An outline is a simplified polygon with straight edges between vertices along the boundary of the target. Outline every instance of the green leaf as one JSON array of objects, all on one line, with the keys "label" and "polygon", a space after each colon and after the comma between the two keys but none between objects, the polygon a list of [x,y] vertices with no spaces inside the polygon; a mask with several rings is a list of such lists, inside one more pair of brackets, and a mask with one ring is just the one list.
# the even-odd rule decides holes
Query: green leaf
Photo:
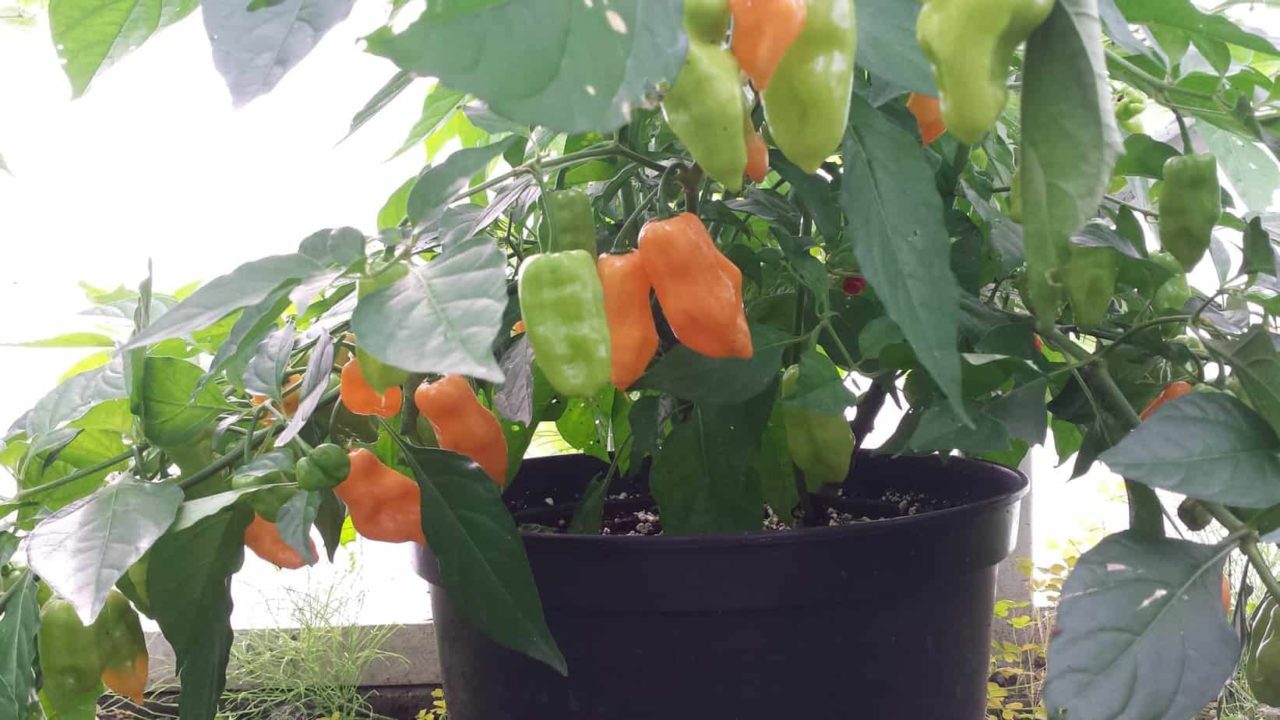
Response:
[{"label": "green leaf", "polygon": [[62,425],[80,418],[96,405],[108,401],[127,397],[123,373],[123,361],[119,356],[107,364],[73,376],[56,387],[39,400],[34,407],[14,424],[6,434],[23,431],[34,441],[41,435],[52,432]]},{"label": "green leaf", "polygon": [[751,466],[765,430],[776,396],[776,384],[741,404],[697,406],[690,418],[673,429],[655,455],[650,475],[651,490],[660,508],[664,533],[671,535],[758,531],[762,527],[764,501],[759,477]]},{"label": "green leaf", "polygon": [[313,328],[317,334],[299,389],[299,404],[288,424],[276,439],[275,444],[276,448],[283,448],[295,438],[310,420],[329,386],[333,369],[334,345],[331,335],[324,327]]},{"label": "green leaf", "polygon": [[35,348],[69,348],[92,347],[114,347],[116,341],[109,336],[98,333],[86,332],[72,332],[45,339],[16,343],[0,343],[0,346]]},{"label": "green leaf", "polygon": [[877,76],[909,90],[932,96],[937,95],[932,72],[916,40],[916,20],[921,5],[915,0],[856,0],[857,24],[857,65]]},{"label": "green leaf", "polygon": [[203,0],[202,9],[204,23],[213,51],[214,65],[225,80],[235,105],[239,106],[273,89],[280,79],[314,48],[327,31],[346,18],[355,0],[281,0],[275,4],[254,8],[243,0]]},{"label": "green leaf", "polygon": [[565,660],[546,626],[538,593],[517,528],[501,497],[499,488],[474,463],[452,452],[403,446],[421,492],[422,522],[429,546],[438,562],[445,589],[465,617],[495,642],[546,663],[562,674],[568,674]]},{"label": "green leaf", "polygon": [[1251,274],[1264,274],[1277,277],[1277,268],[1276,257],[1272,247],[1270,235],[1262,225],[1261,217],[1254,217],[1250,221],[1243,234],[1243,243],[1244,247],[1242,273]]},{"label": "green leaf", "polygon": [[408,219],[415,224],[427,220],[433,213],[442,209],[452,201],[458,193],[464,189],[472,177],[484,170],[491,161],[499,156],[512,144],[522,139],[510,138],[481,147],[457,150],[439,165],[428,169],[418,178],[408,196],[406,210]]},{"label": "green leaf", "polygon": [[858,96],[854,96],[849,126],[844,143],[846,172],[842,186],[842,205],[848,221],[848,230],[859,265],[890,317],[900,327],[924,367],[950,400],[960,419],[966,419],[961,397],[959,356],[957,350],[957,300],[961,293],[950,268],[950,243],[932,169],[912,134],[895,124]]},{"label": "green leaf", "polygon": [[568,530],[570,534],[599,534],[602,526],[605,503],[607,496],[608,483],[606,481],[607,474],[602,474],[592,479],[588,484],[571,520]]},{"label": "green leaf", "polygon": [[492,344],[499,331],[507,299],[505,257],[491,238],[478,236],[457,243],[400,282],[362,298],[352,317],[352,328],[365,350],[384,362],[413,372],[432,373],[458,373],[493,382],[502,382],[503,375],[493,355]]},{"label": "green leaf", "polygon": [[1046,395],[1048,388],[1048,381],[1042,377],[1019,387],[991,402],[986,409],[987,413],[1004,425],[1010,437],[1024,441],[1031,445],[1042,443],[1048,429],[1048,413],[1046,409]]},{"label": "green leaf", "polygon": [[387,200],[379,211],[377,217],[377,226],[380,231],[396,228],[406,218],[408,198],[419,177],[415,176],[407,180],[398,187]]},{"label": "green leaf", "polygon": [[370,52],[392,59],[400,68],[420,75],[437,77],[445,84],[484,100],[495,112],[525,125],[544,125],[561,132],[610,131],[626,123],[634,107],[641,105],[658,84],[672,80],[682,66],[687,48],[682,21],[682,3],[675,0],[615,0],[607,4],[573,0],[543,0],[537,3],[493,2],[480,9],[426,12],[399,35],[384,27],[367,37]]},{"label": "green leaf", "polygon": [[829,358],[814,350],[809,350],[800,355],[799,372],[794,389],[782,402],[820,415],[843,415],[848,408],[856,399],[855,395],[845,386],[841,372]]},{"label": "green leaf", "polygon": [[535,380],[532,349],[526,335],[522,335],[513,341],[501,358],[500,369],[505,379],[502,385],[494,391],[493,402],[496,410],[501,417],[527,425],[532,423],[535,388]]},{"label": "green leaf", "polygon": [[0,618],[0,717],[11,718],[18,720],[26,717],[30,695],[35,686],[36,640],[38,625],[39,605],[37,599],[37,588],[33,575],[25,574],[14,588]]},{"label": "green leaf", "polygon": [[1254,329],[1233,343],[1210,340],[1206,342],[1208,348],[1228,361],[1239,378],[1253,408],[1267,420],[1273,430],[1280,433],[1280,357],[1277,353],[1272,335],[1260,326]]},{"label": "green leaf", "polygon": [[302,282],[312,277],[329,274],[329,269],[302,253],[267,257],[249,262],[201,287],[142,331],[129,340],[123,349],[130,349],[189,334],[207,327],[234,311],[260,303],[284,283],[290,281]]},{"label": "green leaf", "polygon": [[49,7],[49,21],[54,42],[76,98],[83,94],[97,74],[119,60],[146,41],[156,31],[185,17],[199,4],[196,0],[51,0]]},{"label": "green leaf", "polygon": [[1003,451],[1009,447],[1010,437],[1004,425],[994,417],[981,413],[973,413],[973,425],[966,426],[948,404],[925,408],[914,432],[907,443],[907,449],[922,453],[961,450],[972,452],[990,452]]},{"label": "green leaf", "polygon": [[1280,55],[1280,51],[1268,39],[1243,29],[1229,19],[1223,12],[1209,13],[1201,12],[1190,0],[1117,0],[1118,6],[1130,23],[1171,28],[1185,31],[1193,36],[1208,38],[1271,55]]},{"label": "green leaf", "polygon": [[1186,720],[1211,703],[1236,668],[1241,642],[1226,620],[1219,595],[1224,554],[1209,546],[1178,540],[1142,538],[1127,532],[1109,536],[1082,556],[1063,586],[1054,635],[1048,646],[1048,676],[1043,695],[1049,716],[1106,720],[1141,718],[1148,720]]},{"label": "green leaf", "polygon": [[276,330],[259,343],[243,377],[244,388],[249,392],[281,401],[281,388],[285,371],[288,366],[296,335],[296,328],[291,320],[282,328]]},{"label": "green leaf", "polygon": [[1125,138],[1123,145],[1124,151],[1115,164],[1114,173],[1121,176],[1139,176],[1162,180],[1164,163],[1170,158],[1181,155],[1177,149],[1166,143],[1160,142],[1145,134],[1132,134]]},{"label": "green leaf", "polygon": [[290,304],[289,292],[292,288],[292,283],[285,283],[259,303],[244,310],[233,326],[226,340],[221,344],[208,369],[197,384],[195,391],[199,391],[224,368],[227,379],[234,387],[241,388],[245,370],[256,352],[259,345],[275,327],[281,315]]},{"label": "green leaf", "polygon": [[436,85],[426,96],[421,114],[401,146],[393,153],[392,158],[397,157],[406,151],[421,144],[423,140],[443,124],[450,114],[454,112],[466,97],[465,93],[458,92],[442,85]]},{"label": "green leaf", "polygon": [[655,389],[679,398],[702,404],[740,403],[743,398],[754,397],[775,379],[781,367],[783,353],[791,338],[787,333],[768,325],[751,324],[754,355],[749,359],[714,359],[705,357],[681,345],[666,353],[636,384],[636,389]]},{"label": "green leaf", "polygon": [[398,72],[381,87],[352,118],[348,132],[342,139],[343,142],[361,128],[411,85],[416,78],[410,73],[402,70]]},{"label": "green leaf", "polygon": [[173,522],[183,498],[182,492],[175,484],[123,481],[109,485],[88,497],[64,507],[41,522],[32,532],[27,541],[28,556],[31,566],[57,594],[72,603],[84,624],[92,623],[103,606],[108,593],[127,569],[140,559]]},{"label": "green leaf", "polygon": [[244,555],[244,532],[253,515],[246,508],[238,508],[203,519],[190,529],[165,535],[152,548],[148,562],[147,591],[153,616],[176,655],[176,670],[181,683],[180,716],[185,720],[214,720],[226,680],[225,676],[233,635],[230,623],[232,604],[230,588],[231,576],[241,568]]},{"label": "green leaf", "polygon": [[198,365],[174,358],[146,357],[142,392],[143,412],[143,434],[153,443],[161,447],[175,447],[191,442],[201,431],[210,427],[220,414],[231,408],[216,387],[210,386],[195,390],[204,372]]},{"label": "green leaf", "polygon": [[267,485],[250,487],[227,491],[187,500],[180,505],[174,521],[169,529],[169,533],[176,533],[192,527],[201,521],[222,511],[236,503],[242,496],[263,490],[269,487],[277,487],[278,484]]},{"label": "green leaf", "polygon": [[296,493],[280,508],[276,522],[277,527],[282,539],[299,554],[308,565],[314,564],[318,561],[313,544],[310,539],[310,530],[319,512],[321,498],[318,492],[301,491]]},{"label": "green leaf", "polygon": [[1280,165],[1263,144],[1256,142],[1250,137],[1243,137],[1207,124],[1196,126],[1196,133],[1204,139],[1209,149],[1215,156],[1219,165],[1243,203],[1245,210],[1258,213],[1265,212],[1270,207],[1273,194],[1280,188]]},{"label": "green leaf", "polygon": [[307,237],[300,244],[298,253],[310,258],[323,265],[345,269],[362,262],[365,258],[366,237],[360,231],[350,227],[339,227],[341,228],[320,230]]},{"label": "green leaf", "polygon": [[346,512],[344,505],[330,489],[318,491],[321,498],[315,525],[319,531],[330,563],[334,560],[337,549],[342,543],[342,535]]},{"label": "green leaf", "polygon": [[1264,420],[1233,396],[1217,393],[1193,393],[1166,403],[1138,427],[1100,457],[1112,470],[1128,479],[1195,498],[1248,508],[1264,508],[1280,503],[1280,440]]},{"label": "green leaf", "polygon": [[1119,135],[1111,102],[1095,0],[1064,0],[1056,4],[1048,20],[1033,33],[1026,46],[1022,104],[1023,160],[1019,170],[1022,195],[1030,302],[1041,324],[1053,322],[1063,295],[1058,272],[1068,260],[1069,238],[1094,214],[1107,188],[1119,146]]},{"label": "green leaf", "polygon": [[771,415],[761,440],[760,450],[755,460],[753,468],[759,480],[763,502],[771,508],[782,523],[789,526],[793,523],[792,513],[800,501],[796,482],[795,467],[788,450],[785,427],[781,415],[775,408]]}]

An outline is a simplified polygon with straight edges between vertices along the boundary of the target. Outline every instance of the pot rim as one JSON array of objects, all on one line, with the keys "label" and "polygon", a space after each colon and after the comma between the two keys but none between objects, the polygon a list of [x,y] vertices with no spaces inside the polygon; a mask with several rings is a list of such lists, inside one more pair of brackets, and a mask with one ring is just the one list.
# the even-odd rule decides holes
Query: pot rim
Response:
[{"label": "pot rim", "polygon": [[913,456],[880,456],[887,461],[903,459],[936,460],[941,463],[957,462],[972,465],[983,465],[1000,473],[1007,473],[1021,482],[1017,489],[972,502],[913,515],[843,525],[772,531],[763,530],[737,533],[713,533],[693,535],[661,535],[655,536],[552,533],[518,531],[525,543],[557,543],[565,545],[606,544],[611,546],[628,548],[639,545],[651,550],[676,550],[692,547],[700,548],[751,545],[785,545],[794,543],[840,541],[859,535],[876,535],[914,526],[944,522],[968,514],[977,515],[1001,506],[1012,506],[1024,499],[1030,488],[1030,480],[1019,470],[982,459],[935,455]]}]

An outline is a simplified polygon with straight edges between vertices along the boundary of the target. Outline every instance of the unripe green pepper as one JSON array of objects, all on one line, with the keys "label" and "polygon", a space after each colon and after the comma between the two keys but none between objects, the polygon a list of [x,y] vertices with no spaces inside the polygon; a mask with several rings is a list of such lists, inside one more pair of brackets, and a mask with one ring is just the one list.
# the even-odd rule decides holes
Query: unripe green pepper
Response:
[{"label": "unripe green pepper", "polygon": [[147,680],[149,660],[145,639],[137,613],[123,594],[114,589],[109,592],[104,606],[93,624],[102,670],[101,679],[112,691],[141,703]]},{"label": "unripe green pepper", "polygon": [[580,189],[572,188],[547,193],[543,199],[550,232],[549,252],[559,252],[573,250],[584,250],[593,256],[597,253],[594,219],[589,197]]},{"label": "unripe green pepper", "polygon": [[739,65],[723,42],[729,19],[727,0],[686,0],[684,10],[685,25],[688,36],[688,51],[685,63],[662,101],[663,112],[671,128],[703,170],[730,191],[740,191],[747,160],[746,142],[743,134],[744,112]]},{"label": "unripe green pepper", "polygon": [[100,676],[102,669],[95,630],[82,624],[73,606],[65,599],[54,597],[44,604],[40,614],[40,625],[37,641],[44,696],[59,718],[93,718],[95,705],[101,689]]},{"label": "unripe green pepper", "polygon": [[[292,453],[286,449],[279,449],[261,455],[237,470],[230,483],[232,489],[240,489],[294,482],[295,462]],[[249,493],[244,497],[256,513],[269,522],[275,522],[280,508],[297,492],[294,487],[280,486]]]},{"label": "unripe green pepper", "polygon": [[1160,312],[1176,312],[1181,310],[1192,295],[1185,273],[1177,259],[1166,252],[1158,252],[1153,254],[1148,258],[1174,275],[1158,287],[1153,298],[1153,307]]},{"label": "unripe green pepper", "polygon": [[1072,244],[1070,248],[1070,259],[1062,271],[1063,279],[1072,308],[1076,324],[1084,328],[1096,327],[1105,320],[1110,301],[1114,293],[1119,270],[1117,254],[1113,249],[1102,247],[1088,247]]},{"label": "unripe green pepper", "polygon": [[[806,484],[810,490],[816,490],[823,485],[843,483],[849,473],[855,442],[851,427],[843,415],[824,415],[783,402],[781,407],[783,422],[786,433],[788,450],[795,465],[804,473]],[[794,394],[799,375],[799,365],[793,365],[784,372],[781,387],[783,401]]]},{"label": "unripe green pepper", "polygon": [[1014,52],[1051,13],[1055,0],[925,0],[917,19],[917,40],[926,57],[932,65],[944,121],[952,135],[965,144],[976,144],[993,127],[1006,106],[1008,74]]},{"label": "unripe green pepper", "polygon": [[807,173],[814,173],[839,145],[846,131],[852,91],[857,38],[853,0],[807,0],[806,18],[803,31],[787,50],[763,94],[764,113],[771,137],[786,158]]},{"label": "unripe green pepper", "polygon": [[[361,373],[367,382],[377,393],[382,394],[389,388],[403,384],[410,375],[407,371],[382,362],[361,348],[357,342],[356,355]],[[409,267],[403,263],[395,263],[374,274],[362,276],[357,283],[357,298],[363,298],[376,291],[389,287],[409,275]]]},{"label": "unripe green pepper", "polygon": [[518,290],[521,313],[536,362],[556,390],[566,396],[593,396],[609,382],[611,370],[610,336],[604,308],[603,290],[599,279],[594,256],[580,250],[537,255],[524,262],[519,274]]},{"label": "unripe green pepper", "polygon": [[347,451],[336,445],[327,443],[318,446],[307,456],[299,460],[295,467],[298,486],[301,490],[311,491],[333,488],[345,480],[350,473],[350,463]]},{"label": "unripe green pepper", "polygon": [[1146,102],[1142,95],[1130,88],[1125,88],[1120,99],[1115,108],[1115,113],[1119,126],[1130,133],[1142,133],[1144,128],[1138,117],[1146,108]]},{"label": "unripe green pepper", "polygon": [[1163,169],[1163,186],[1159,203],[1159,234],[1162,247],[1176,258],[1187,271],[1195,266],[1209,247],[1213,229],[1222,213],[1221,198],[1216,159],[1211,153],[1171,157],[1165,163]]},{"label": "unripe green pepper", "polygon": [[1275,638],[1278,624],[1275,617],[1278,606],[1269,593],[1257,609],[1245,656],[1245,674],[1254,698],[1268,705],[1280,705],[1280,642]]}]

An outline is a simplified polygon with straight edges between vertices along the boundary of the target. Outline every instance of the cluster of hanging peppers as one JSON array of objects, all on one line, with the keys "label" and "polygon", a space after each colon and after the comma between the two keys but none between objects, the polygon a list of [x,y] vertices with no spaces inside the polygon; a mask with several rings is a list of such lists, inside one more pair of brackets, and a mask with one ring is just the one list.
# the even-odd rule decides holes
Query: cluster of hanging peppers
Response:
[{"label": "cluster of hanging peppers", "polygon": [[[786,157],[805,172],[814,173],[839,144],[845,131],[853,80],[856,39],[853,0],[685,0],[684,17],[689,44],[686,62],[663,99],[663,109],[669,125],[704,171],[732,192],[741,189],[743,175],[759,183],[769,171],[765,140],[752,124],[749,105],[744,103],[741,76],[745,72],[762,104],[771,139]],[[730,47],[724,46],[733,20]]]},{"label": "cluster of hanging peppers", "polygon": [[43,685],[43,697],[57,717],[92,717],[103,685],[115,693],[141,705],[148,675],[149,657],[138,614],[122,593],[112,589],[96,619],[89,627],[83,624],[71,603],[59,597],[51,597],[42,606],[37,641]]}]

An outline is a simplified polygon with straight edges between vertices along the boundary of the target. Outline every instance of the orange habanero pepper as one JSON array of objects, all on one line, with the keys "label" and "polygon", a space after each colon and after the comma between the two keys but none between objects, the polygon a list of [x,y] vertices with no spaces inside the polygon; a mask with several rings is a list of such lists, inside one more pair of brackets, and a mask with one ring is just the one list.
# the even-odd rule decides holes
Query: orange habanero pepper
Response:
[{"label": "orange habanero pepper", "polygon": [[671,218],[648,221],[641,230],[638,243],[646,272],[669,324],[679,341],[694,351],[711,358],[750,358],[753,354],[752,341],[743,306],[741,271],[717,249],[710,235],[698,217],[686,212]]},{"label": "orange habanero pepper", "polygon": [[643,374],[656,352],[659,340],[650,303],[651,283],[646,272],[643,260],[638,252],[617,255],[603,254],[599,256],[597,267],[604,293],[605,312],[609,327],[611,344],[611,382],[617,389],[625,391]]},{"label": "orange habanero pepper", "polygon": [[1146,420],[1162,405],[1167,402],[1192,392],[1193,388],[1187,381],[1175,381],[1164,388],[1162,392],[1144,409],[1140,415],[1141,420]]},{"label": "orange habanero pepper", "polygon": [[780,61],[804,28],[807,12],[805,0],[730,0],[730,9],[733,20],[732,51],[740,66],[750,78],[757,89],[761,91],[766,89]]},{"label": "orange habanero pepper", "polygon": [[747,162],[744,174],[754,183],[759,183],[763,181],[769,172],[769,156],[767,146],[761,133],[752,126],[749,115],[744,123],[744,130],[747,153]]},{"label": "orange habanero pepper", "polygon": [[425,544],[421,521],[420,490],[416,482],[382,463],[371,451],[361,448],[349,452],[350,472],[344,481],[334,488],[335,495],[347,505],[354,527],[360,535],[372,540],[395,543],[412,541]]},{"label": "orange habanero pepper", "polygon": [[363,415],[376,415],[386,418],[393,417],[399,413],[402,405],[402,390],[398,387],[389,387],[385,393],[380,394],[373,390],[361,371],[357,360],[353,358],[343,366],[340,381],[340,398],[343,405],[354,414]]},{"label": "orange habanero pepper", "polygon": [[478,401],[475,393],[463,375],[450,374],[433,383],[422,383],[415,392],[414,399],[417,409],[431,424],[440,447],[467,456],[478,464],[500,487],[505,484],[508,465],[507,445],[499,420]]},{"label": "orange habanero pepper", "polygon": [[[261,558],[283,569],[297,569],[308,565],[302,556],[282,538],[276,525],[255,514],[253,522],[246,528],[244,539],[245,545]],[[313,540],[309,541],[313,556],[316,552]]]},{"label": "orange habanero pepper", "polygon": [[923,145],[929,145],[946,132],[946,127],[943,121],[938,98],[918,93],[911,93],[908,99],[907,107],[916,118]]}]

